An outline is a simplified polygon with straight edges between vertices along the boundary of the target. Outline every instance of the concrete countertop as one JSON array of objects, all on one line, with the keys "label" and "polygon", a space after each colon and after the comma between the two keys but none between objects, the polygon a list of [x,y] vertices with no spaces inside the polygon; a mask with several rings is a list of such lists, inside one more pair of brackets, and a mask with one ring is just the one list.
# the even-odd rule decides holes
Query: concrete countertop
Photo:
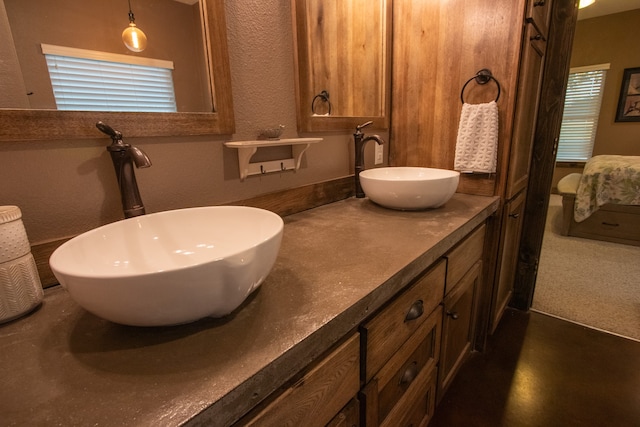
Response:
[{"label": "concrete countertop", "polygon": [[229,425],[350,332],[496,210],[499,198],[456,194],[443,208],[418,212],[403,212],[384,209],[365,199],[352,198],[285,217],[283,242],[276,265],[261,287],[235,312],[223,319],[205,319],[184,326],[141,328],[117,325],[93,316],[77,305],[61,287],[47,289],[42,306],[34,313],[0,327],[0,425],[139,425],[143,426],[204,425]]}]

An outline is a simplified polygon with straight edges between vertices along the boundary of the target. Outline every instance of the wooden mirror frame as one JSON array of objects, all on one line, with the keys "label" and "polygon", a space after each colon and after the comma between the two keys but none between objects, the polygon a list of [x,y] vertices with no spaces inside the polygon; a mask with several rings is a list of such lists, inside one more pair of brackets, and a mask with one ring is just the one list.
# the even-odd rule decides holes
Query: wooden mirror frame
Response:
[{"label": "wooden mirror frame", "polygon": [[356,126],[369,121],[373,122],[371,128],[380,129],[390,129],[390,106],[391,70],[392,22],[392,0],[384,0],[386,8],[384,15],[386,20],[384,76],[384,88],[382,92],[385,98],[382,102],[384,112],[379,116],[312,116],[311,111],[311,105],[314,94],[307,77],[310,71],[311,67],[307,60],[309,56],[308,47],[306,41],[310,35],[306,23],[307,8],[304,0],[291,0],[294,41],[294,53],[296,100],[297,124],[299,132],[338,131],[355,130]]},{"label": "wooden mirror frame", "polygon": [[210,63],[210,75],[214,105],[214,113],[160,113],[72,111],[17,109],[0,109],[0,141],[67,139],[95,138],[101,135],[95,126],[96,121],[101,120],[124,133],[126,137],[179,136],[223,134],[232,134],[235,130],[235,126],[233,109],[225,14],[223,0],[203,0],[204,14],[208,24],[207,46]]}]

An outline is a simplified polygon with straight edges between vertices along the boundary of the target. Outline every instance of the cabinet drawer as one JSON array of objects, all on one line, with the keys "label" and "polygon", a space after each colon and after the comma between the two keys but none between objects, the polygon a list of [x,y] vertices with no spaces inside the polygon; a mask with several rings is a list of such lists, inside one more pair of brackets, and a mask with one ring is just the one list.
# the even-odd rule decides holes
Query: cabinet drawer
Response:
[{"label": "cabinet drawer", "polygon": [[360,403],[358,399],[354,398],[332,419],[326,427],[360,427]]},{"label": "cabinet drawer", "polygon": [[360,328],[363,342],[365,382],[370,381],[373,377],[410,336],[414,333],[441,301],[443,296],[446,264],[442,259],[414,284],[368,322]]},{"label": "cabinet drawer", "polygon": [[341,411],[349,401],[357,395],[360,386],[359,379],[359,334],[355,334],[326,357],[316,366],[268,405],[256,414],[251,414],[248,420],[243,420],[237,425],[258,426],[262,427],[269,426],[278,427],[286,425],[297,426],[325,426]]},{"label": "cabinet drawer", "polygon": [[475,263],[482,258],[486,225],[483,225],[474,231],[454,248],[449,253],[446,257],[447,259],[447,273],[445,294],[448,294],[452,289]]},{"label": "cabinet drawer", "polygon": [[596,238],[605,237],[623,240],[640,240],[640,227],[638,227],[638,215],[630,213],[613,210],[608,210],[606,206],[596,211],[587,219],[579,223],[572,224],[572,235],[576,235],[591,238]]},{"label": "cabinet drawer", "polygon": [[365,403],[367,426],[388,425],[403,425],[398,421],[413,410],[417,406],[426,406],[418,403],[425,399],[425,378],[432,372],[438,361],[440,349],[442,322],[442,308],[440,305],[422,324],[418,329],[401,347],[367,385],[362,394],[362,399]]}]

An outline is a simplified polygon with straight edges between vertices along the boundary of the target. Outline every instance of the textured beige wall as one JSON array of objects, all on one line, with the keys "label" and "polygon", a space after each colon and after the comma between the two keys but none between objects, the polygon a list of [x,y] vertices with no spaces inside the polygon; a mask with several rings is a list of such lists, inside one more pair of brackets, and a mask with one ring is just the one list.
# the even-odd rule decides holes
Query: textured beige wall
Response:
[{"label": "textured beige wall", "polygon": [[[640,155],[640,122],[615,122],[615,118],[624,69],[629,68],[640,67],[640,53],[636,29],[640,20],[640,9],[631,11],[578,21],[571,58],[571,67],[576,67],[606,63],[610,63],[611,68],[607,73],[593,155],[608,154],[631,155]],[[553,180],[553,188],[557,188],[557,182],[567,174],[582,171],[582,166],[578,165],[574,167],[556,167]]]},{"label": "textured beige wall", "polygon": [[596,18],[582,20],[578,22],[571,59],[571,66],[576,67],[604,63],[610,63],[611,67],[607,75],[593,154],[640,155],[640,122],[615,122],[615,118],[624,69],[629,68],[640,67],[640,52],[637,29],[640,21],[640,9]]},{"label": "textured beige wall", "polygon": [[[323,135],[324,141],[308,148],[300,171],[248,177],[244,183],[239,181],[236,151],[223,146],[222,142],[231,138],[235,140],[254,139],[260,128],[283,123],[286,127],[283,137],[297,137],[296,126],[290,5],[288,0],[226,0],[226,4],[235,114],[237,133],[229,137],[152,138],[126,139],[126,128],[121,130],[127,141],[145,150],[153,162],[152,168],[136,170],[142,197],[148,213],[176,208],[217,204],[239,200],[261,194],[344,176],[352,172],[353,146],[351,133]],[[73,235],[122,218],[121,208],[114,170],[105,147],[111,141],[96,130],[96,138],[91,140],[21,142],[0,142],[0,205],[18,205],[22,210],[24,223],[32,244]]]},{"label": "textured beige wall", "polygon": [[20,71],[17,54],[13,42],[11,31],[7,17],[4,2],[0,1],[0,38],[3,42],[0,45],[0,76],[4,76],[0,81],[0,108],[28,108],[28,101],[25,95],[26,91]]}]

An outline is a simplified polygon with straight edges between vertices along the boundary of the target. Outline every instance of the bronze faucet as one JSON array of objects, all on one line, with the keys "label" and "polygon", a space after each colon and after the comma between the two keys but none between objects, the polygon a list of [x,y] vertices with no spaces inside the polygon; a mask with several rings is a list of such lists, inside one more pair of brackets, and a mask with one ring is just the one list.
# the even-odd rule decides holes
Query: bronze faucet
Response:
[{"label": "bronze faucet", "polygon": [[366,196],[362,189],[359,176],[360,172],[364,170],[364,147],[368,141],[372,140],[376,141],[379,145],[383,145],[384,141],[379,135],[371,135],[367,136],[362,132],[362,128],[371,125],[373,121],[369,121],[356,127],[356,131],[353,135],[355,144],[355,180],[356,198],[362,198]]},{"label": "bronze faucet", "polygon": [[151,166],[151,161],[144,151],[134,146],[124,143],[122,139],[122,133],[114,129],[100,121],[95,124],[98,129],[112,138],[112,144],[107,147],[113,161],[121,195],[123,209],[125,218],[133,217],[145,214],[145,209],[141,199],[133,167],[133,163],[137,168],[145,168]]}]

